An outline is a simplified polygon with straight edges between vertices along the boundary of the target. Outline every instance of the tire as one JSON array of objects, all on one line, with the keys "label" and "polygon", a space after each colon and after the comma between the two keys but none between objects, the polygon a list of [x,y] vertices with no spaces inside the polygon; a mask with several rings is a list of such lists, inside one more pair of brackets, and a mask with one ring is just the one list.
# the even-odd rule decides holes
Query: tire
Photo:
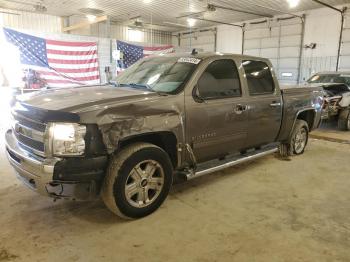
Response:
[{"label": "tire", "polygon": [[135,143],[125,148],[119,153],[112,156],[109,163],[106,176],[103,183],[101,191],[101,196],[108,209],[120,217],[128,219],[132,219],[144,217],[152,213],[159,208],[166,198],[172,185],[173,175],[173,167],[168,155],[163,149],[152,144],[146,143]]},{"label": "tire", "polygon": [[339,114],[338,121],[338,128],[343,131],[349,131],[350,129],[350,109],[348,108],[346,109],[342,109]]},{"label": "tire", "polygon": [[309,130],[307,122],[303,120],[297,119],[291,136],[290,143],[291,151],[296,155],[300,155],[304,153],[306,146],[308,142]]},{"label": "tire", "polygon": [[279,149],[279,153],[282,158],[287,158],[292,155],[292,153],[290,148],[290,144],[286,143],[282,143],[281,145],[280,143]]}]

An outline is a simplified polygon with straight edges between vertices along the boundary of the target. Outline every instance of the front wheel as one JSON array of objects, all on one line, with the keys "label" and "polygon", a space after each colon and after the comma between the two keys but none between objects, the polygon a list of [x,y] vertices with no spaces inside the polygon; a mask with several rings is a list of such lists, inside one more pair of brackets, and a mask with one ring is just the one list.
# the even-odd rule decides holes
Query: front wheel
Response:
[{"label": "front wheel", "polygon": [[111,157],[106,176],[101,191],[102,198],[107,207],[114,213],[124,218],[140,218],[150,214],[159,208],[168,195],[172,182],[172,175],[173,171],[171,162],[166,152],[162,149],[152,144],[146,143],[138,143],[128,146],[119,153]]}]

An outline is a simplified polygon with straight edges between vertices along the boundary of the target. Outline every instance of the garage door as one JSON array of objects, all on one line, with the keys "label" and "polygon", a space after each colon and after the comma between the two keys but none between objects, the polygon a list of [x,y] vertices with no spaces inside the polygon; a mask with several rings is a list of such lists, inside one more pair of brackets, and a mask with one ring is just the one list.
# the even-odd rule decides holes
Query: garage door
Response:
[{"label": "garage door", "polygon": [[300,18],[289,18],[284,20],[272,21],[267,20],[257,24],[251,23],[247,25],[244,40],[244,54],[262,57],[269,58],[274,66],[279,80],[283,84],[294,84],[298,83],[300,63],[300,55],[303,26]]},{"label": "garage door", "polygon": [[345,14],[345,19],[344,23],[342,40],[339,64],[339,70],[343,71],[348,70],[346,71],[350,71],[350,13],[348,10]]},{"label": "garage door", "polygon": [[195,48],[200,51],[207,52],[215,52],[216,46],[216,30],[214,29],[204,29],[206,30],[202,30],[195,32],[189,33],[191,32],[181,33],[180,36],[180,49],[185,50],[190,50],[194,48]]}]

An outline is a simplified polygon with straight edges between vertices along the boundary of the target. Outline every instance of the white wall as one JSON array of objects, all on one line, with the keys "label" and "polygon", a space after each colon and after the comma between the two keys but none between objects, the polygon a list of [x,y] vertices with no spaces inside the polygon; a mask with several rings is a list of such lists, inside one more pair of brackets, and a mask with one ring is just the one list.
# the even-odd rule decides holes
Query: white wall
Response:
[{"label": "white wall", "polygon": [[[81,28],[71,31],[70,34],[84,35],[91,36],[99,37],[110,38],[132,42],[137,43],[141,43],[150,45],[154,45],[171,44],[172,40],[172,34],[169,32],[157,30],[145,29],[132,29],[127,26],[119,24],[111,23],[107,21]],[[87,21],[86,17],[80,16],[72,16],[68,19],[64,20],[71,25]]]},{"label": "white wall", "polygon": [[[341,14],[328,8],[320,8],[299,13],[299,15],[305,14],[306,18],[304,38],[304,44],[317,43],[316,49],[303,49],[301,64],[301,79],[307,79],[312,74],[319,71],[335,70],[336,66],[339,38],[341,22]],[[242,33],[240,29],[226,25],[217,25],[217,51],[221,52],[236,53],[241,53],[242,45]],[[342,39],[349,42],[345,44],[344,42],[342,52],[344,54],[350,54],[350,36],[349,39]],[[347,28],[350,28],[350,9],[348,9],[346,19]],[[177,45],[177,41],[175,37],[173,39],[173,44]],[[350,65],[350,57],[343,58],[343,60],[348,59]],[[245,21],[246,24],[252,21]],[[338,8],[342,8],[342,6],[338,6]]]},{"label": "white wall", "polygon": [[0,13],[0,26],[5,27],[10,27],[16,29],[20,29],[36,31],[41,32],[56,33],[61,32],[61,25],[62,21],[60,17],[56,16],[19,11],[8,10],[4,9],[0,9],[4,13]]},{"label": "white wall", "polygon": [[304,40],[304,44],[316,43],[316,48],[314,49],[304,48],[303,51],[301,69],[301,80],[306,80],[313,74],[322,71],[335,71],[336,67],[341,23],[341,15],[336,11],[326,8],[320,8],[322,9],[311,10],[306,13],[306,18]]},{"label": "white wall", "polygon": [[312,10],[306,13],[305,33],[304,38],[304,44],[316,43],[317,45],[316,49],[305,49],[303,56],[306,57],[318,57],[337,56],[338,45],[340,33],[341,17],[339,13],[333,10],[326,8],[318,9]]},{"label": "white wall", "polygon": [[227,25],[220,25],[218,26],[217,27],[217,51],[219,52],[228,53],[232,53],[241,54],[242,50],[242,32],[241,28]]}]

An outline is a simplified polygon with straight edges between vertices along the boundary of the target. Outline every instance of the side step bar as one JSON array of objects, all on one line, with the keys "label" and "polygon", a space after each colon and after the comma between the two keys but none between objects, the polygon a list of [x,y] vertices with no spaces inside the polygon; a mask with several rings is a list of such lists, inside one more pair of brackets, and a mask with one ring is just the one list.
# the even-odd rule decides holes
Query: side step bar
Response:
[{"label": "side step bar", "polygon": [[277,148],[275,144],[273,147],[266,147],[266,148],[247,153],[243,155],[235,156],[229,159],[218,161],[220,160],[215,160],[204,163],[198,166],[197,170],[187,173],[186,174],[187,181],[204,175],[218,171],[246,162],[277,152],[279,149]]}]

